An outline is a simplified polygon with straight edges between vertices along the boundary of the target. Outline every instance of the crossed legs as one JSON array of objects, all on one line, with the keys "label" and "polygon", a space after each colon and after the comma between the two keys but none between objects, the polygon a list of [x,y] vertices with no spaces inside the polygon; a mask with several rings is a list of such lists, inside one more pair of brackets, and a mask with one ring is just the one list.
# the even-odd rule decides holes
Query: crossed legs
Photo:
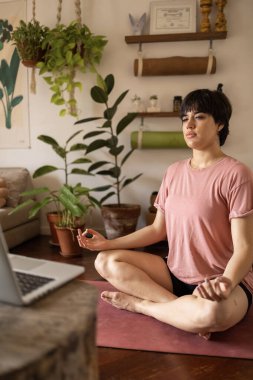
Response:
[{"label": "crossed legs", "polygon": [[164,261],[161,257],[147,253],[125,250],[116,250],[114,251],[107,251],[99,253],[95,262],[95,266],[97,271],[119,291],[115,292],[103,292],[101,296],[104,301],[111,303],[115,307],[147,315],[178,328],[190,332],[205,335],[210,332],[226,330],[240,321],[246,313],[248,304],[246,295],[242,289],[238,286],[234,289],[229,298],[220,302],[211,301],[200,297],[195,290],[192,295],[186,295],[179,298],[173,294],[172,284],[167,267]]}]

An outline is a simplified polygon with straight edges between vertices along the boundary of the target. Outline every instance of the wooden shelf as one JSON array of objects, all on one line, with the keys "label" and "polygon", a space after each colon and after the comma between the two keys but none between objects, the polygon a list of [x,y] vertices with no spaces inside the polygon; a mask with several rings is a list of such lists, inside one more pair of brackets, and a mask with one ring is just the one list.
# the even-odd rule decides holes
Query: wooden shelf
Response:
[{"label": "wooden shelf", "polygon": [[194,33],[183,33],[169,34],[147,35],[137,35],[125,36],[125,42],[128,44],[144,43],[165,42],[188,41],[214,40],[217,40],[226,39],[227,35],[227,32],[198,32]]},{"label": "wooden shelf", "polygon": [[149,118],[159,117],[157,118],[168,117],[179,117],[179,114],[180,113],[171,111],[172,112],[142,112],[137,114],[137,117],[146,118],[151,117]]}]

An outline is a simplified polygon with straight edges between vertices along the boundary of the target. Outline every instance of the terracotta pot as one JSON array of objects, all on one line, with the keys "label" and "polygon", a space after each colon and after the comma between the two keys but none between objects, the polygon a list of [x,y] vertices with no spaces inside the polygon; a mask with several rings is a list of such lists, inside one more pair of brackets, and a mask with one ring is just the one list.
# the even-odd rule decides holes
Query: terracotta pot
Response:
[{"label": "terracotta pot", "polygon": [[[79,245],[77,240],[78,230],[77,228],[69,228],[55,226],[60,248],[60,254],[65,257],[72,257],[81,256],[83,251],[83,250]],[[81,229],[85,228],[82,225]]]},{"label": "terracotta pot", "polygon": [[102,205],[101,212],[103,217],[106,234],[108,239],[112,239],[118,237],[126,235],[135,231],[140,213],[141,209],[140,205],[130,204],[123,204],[119,206],[115,204]]},{"label": "terracotta pot", "polygon": [[59,247],[59,243],[57,234],[55,226],[55,224],[59,223],[60,219],[60,215],[56,212],[50,212],[48,213],[47,214],[47,219],[49,224],[51,235],[50,244],[54,245],[58,245]]}]

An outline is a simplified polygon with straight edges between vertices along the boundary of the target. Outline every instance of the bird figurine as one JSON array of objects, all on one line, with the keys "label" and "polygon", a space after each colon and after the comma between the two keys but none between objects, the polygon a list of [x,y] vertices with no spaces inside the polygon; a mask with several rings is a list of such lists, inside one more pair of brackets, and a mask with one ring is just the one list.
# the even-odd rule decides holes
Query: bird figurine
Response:
[{"label": "bird figurine", "polygon": [[141,35],[143,32],[144,28],[146,24],[146,13],[145,13],[138,19],[134,18],[130,13],[129,16],[129,17],[133,34],[136,35]]}]

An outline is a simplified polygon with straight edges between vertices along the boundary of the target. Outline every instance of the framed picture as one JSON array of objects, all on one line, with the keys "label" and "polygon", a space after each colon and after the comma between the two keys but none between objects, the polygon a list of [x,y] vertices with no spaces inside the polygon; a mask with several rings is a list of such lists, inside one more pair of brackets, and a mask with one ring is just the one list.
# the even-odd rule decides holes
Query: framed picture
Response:
[{"label": "framed picture", "polygon": [[150,34],[159,34],[182,33],[187,33],[196,32],[196,0],[167,0],[165,1],[154,1],[150,3]]}]

